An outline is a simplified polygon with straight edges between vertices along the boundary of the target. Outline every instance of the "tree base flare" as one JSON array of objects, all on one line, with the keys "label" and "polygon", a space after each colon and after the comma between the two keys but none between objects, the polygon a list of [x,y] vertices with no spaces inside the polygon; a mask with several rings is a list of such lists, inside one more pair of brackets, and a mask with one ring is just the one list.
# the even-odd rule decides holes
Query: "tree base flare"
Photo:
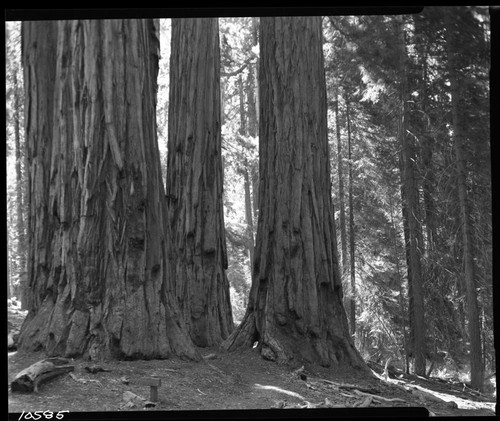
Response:
[{"label": "tree base flare", "polygon": [[346,338],[326,339],[303,335],[292,329],[286,329],[272,325],[266,327],[265,332],[262,336],[255,323],[255,315],[249,311],[237,328],[221,345],[221,349],[228,351],[234,351],[241,348],[257,347],[262,358],[282,364],[316,364],[323,367],[332,367],[346,364],[371,376],[373,375],[371,371],[353,345]]}]

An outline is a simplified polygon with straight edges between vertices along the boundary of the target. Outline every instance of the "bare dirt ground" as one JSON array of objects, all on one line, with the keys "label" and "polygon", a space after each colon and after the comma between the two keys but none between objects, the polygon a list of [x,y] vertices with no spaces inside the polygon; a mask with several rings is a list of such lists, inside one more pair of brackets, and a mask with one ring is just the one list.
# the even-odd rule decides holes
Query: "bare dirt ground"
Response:
[{"label": "bare dirt ground", "polygon": [[[284,411],[287,418],[310,417],[302,411],[310,411],[311,416],[323,414],[319,417],[351,416],[349,411],[358,411],[357,415],[378,415],[377,410],[388,416],[402,410],[417,411],[413,408],[425,408],[435,416],[465,416],[494,415],[496,398],[467,394],[437,382],[371,379],[352,371],[339,368],[305,367],[301,370],[297,367],[279,365],[261,358],[255,350],[249,349],[231,353],[223,353],[216,349],[199,349],[206,358],[201,362],[190,362],[177,359],[160,360],[112,361],[98,363],[105,371],[93,374],[84,369],[95,364],[79,359],[68,361],[75,369],[40,386],[38,392],[23,393],[8,391],[8,409],[12,419],[18,419],[22,412],[51,411],[54,415],[59,411],[68,411],[74,420],[80,415],[88,419],[88,413],[116,419],[116,412],[126,417],[133,411],[140,411],[141,417],[149,418],[156,414],[164,419],[177,417],[189,410],[189,418],[204,418],[208,411],[216,410],[219,418],[227,410],[245,410],[249,419],[253,410],[262,410],[272,418]],[[8,353],[8,385],[21,370],[46,357],[43,353],[27,353],[19,351]],[[150,398],[150,387],[139,384],[141,378],[159,377],[162,385],[158,388],[158,401],[151,407],[144,407]],[[126,403],[124,392],[130,392],[144,398],[143,404]]]}]

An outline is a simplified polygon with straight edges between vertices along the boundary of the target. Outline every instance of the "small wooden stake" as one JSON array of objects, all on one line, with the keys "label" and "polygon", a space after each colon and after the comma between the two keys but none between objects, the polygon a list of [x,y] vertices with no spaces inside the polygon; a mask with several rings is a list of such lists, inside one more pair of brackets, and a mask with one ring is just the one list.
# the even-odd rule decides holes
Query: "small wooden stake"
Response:
[{"label": "small wooden stake", "polygon": [[153,402],[158,402],[158,389],[161,385],[161,379],[159,378],[152,377],[150,378],[142,378],[137,380],[137,383],[142,385],[149,386],[150,386],[150,401]]}]

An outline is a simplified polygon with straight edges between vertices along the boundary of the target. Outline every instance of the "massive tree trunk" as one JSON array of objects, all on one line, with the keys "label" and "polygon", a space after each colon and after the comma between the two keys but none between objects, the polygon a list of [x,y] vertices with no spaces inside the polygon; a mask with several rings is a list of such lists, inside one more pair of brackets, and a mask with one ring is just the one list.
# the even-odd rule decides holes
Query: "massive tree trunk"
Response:
[{"label": "massive tree trunk", "polygon": [[321,38],[321,19],[317,17],[267,17],[261,19],[260,28],[261,51],[260,58],[260,153],[259,213],[252,285],[247,311],[241,324],[223,344],[224,349],[231,350],[241,346],[251,346],[256,340],[263,358],[284,362],[294,360],[314,362],[322,365],[343,364],[366,368],[350,337],[347,320],[342,301],[342,286],[339,274],[335,227],[331,194],[326,112],[326,93]]},{"label": "massive tree trunk", "polygon": [[[199,360],[199,354],[183,330],[174,299],[168,292],[165,244],[168,236],[163,222],[166,218],[164,195],[156,133],[155,109],[158,50],[157,26],[150,20],[89,20],[85,21],[58,21],[56,30],[52,22],[24,22],[24,51],[27,68],[27,136],[32,161],[51,171],[36,180],[37,168],[32,163],[31,206],[32,213],[31,236],[35,239],[30,260],[29,282],[32,288],[31,306],[20,336],[20,346],[29,349],[45,348],[49,355],[82,356],[93,359],[110,358],[163,358],[174,354]],[[43,149],[40,143],[51,132],[52,147]],[[44,120],[34,121],[32,115],[44,112]],[[47,135],[40,137],[37,131],[47,126]],[[50,75],[43,61],[54,58],[50,65]],[[33,155],[40,148],[51,155]],[[50,43],[43,36],[50,27]],[[47,73],[46,79],[41,80],[38,72]],[[40,207],[46,212],[40,215],[35,213]],[[57,30],[57,50],[53,47]]]},{"label": "massive tree trunk", "polygon": [[167,183],[166,191],[169,205],[169,223],[171,228],[173,245],[169,255],[175,281],[175,292],[185,321],[192,339],[198,346],[212,346],[227,338],[233,328],[228,281],[226,275],[227,261],[222,202],[223,181],[222,176],[221,141],[220,75],[218,23],[216,18],[190,19],[173,19],[170,71],[170,84]]},{"label": "massive tree trunk", "polygon": [[469,208],[466,178],[467,174],[465,159],[464,145],[466,140],[465,136],[464,119],[461,91],[464,83],[459,72],[461,65],[457,56],[459,49],[459,40],[457,34],[459,30],[456,26],[457,21],[460,17],[460,13],[452,9],[445,11],[446,43],[448,58],[448,71],[450,86],[454,145],[456,162],[456,171],[461,223],[462,227],[464,271],[465,280],[469,338],[470,344],[471,374],[471,386],[479,390],[483,390],[483,373],[481,339],[481,330],[477,296],[475,273],[472,225]]},{"label": "massive tree trunk", "polygon": [[408,84],[406,75],[407,63],[407,56],[404,38],[403,20],[399,17],[395,23],[395,33],[400,62],[399,63],[400,76],[399,97],[400,102],[399,111],[398,137],[401,145],[401,179],[403,194],[401,199],[405,202],[406,210],[405,215],[407,219],[407,251],[409,280],[413,297],[410,308],[413,333],[412,337],[413,343],[413,354],[415,358],[415,373],[422,376],[426,374],[424,307],[421,253],[422,248],[419,203],[419,196],[417,183],[413,143],[407,134],[407,116]]},{"label": "massive tree trunk", "polygon": [[48,207],[50,168],[53,138],[53,125],[54,93],[56,73],[56,59],[57,25],[55,21],[22,22],[22,43],[25,98],[25,137],[27,158],[28,188],[28,251],[27,262],[28,280],[25,294],[27,307],[30,311],[27,317],[28,321],[37,312],[41,325],[49,323],[49,311],[41,312],[41,300],[45,299],[45,294],[38,294],[48,288],[51,263],[51,241],[54,230]]}]

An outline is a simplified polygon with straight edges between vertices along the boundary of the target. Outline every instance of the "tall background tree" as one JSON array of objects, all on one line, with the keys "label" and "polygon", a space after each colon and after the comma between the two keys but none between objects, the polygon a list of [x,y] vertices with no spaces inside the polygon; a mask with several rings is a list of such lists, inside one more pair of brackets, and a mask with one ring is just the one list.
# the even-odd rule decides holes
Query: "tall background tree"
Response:
[{"label": "tall background tree", "polygon": [[220,18],[221,50],[221,80],[223,103],[222,150],[224,169],[224,204],[226,236],[228,248],[228,268],[227,273],[231,283],[231,300],[235,322],[241,321],[247,305],[251,279],[251,272],[254,250],[258,204],[256,198],[258,187],[258,132],[257,109],[258,18]]},{"label": "tall background tree", "polygon": [[[463,7],[452,12],[454,34],[460,41],[455,44],[455,63],[449,63],[444,13],[451,10],[440,8],[424,8],[423,13],[405,16],[395,27],[396,16],[331,17],[325,21],[327,80],[332,97],[336,87],[351,87],[352,100],[338,102],[341,130],[344,136],[348,129],[345,116],[349,104],[351,131],[363,134],[354,138],[352,163],[354,172],[353,201],[356,239],[356,326],[356,343],[364,356],[375,361],[394,356],[397,362],[415,371],[414,304],[413,275],[411,269],[405,274],[402,269],[410,266],[408,219],[416,216],[412,223],[421,267],[422,292],[425,311],[425,339],[417,341],[423,345],[426,375],[438,370],[470,370],[471,358],[481,358],[491,371],[493,366],[491,295],[491,175],[490,171],[488,105],[489,33],[487,9],[478,7]],[[474,124],[461,124],[472,244],[470,249],[475,255],[474,263],[482,352],[470,344],[469,321],[473,319],[467,315],[467,288],[465,282],[463,220],[460,211],[452,105],[453,96],[449,73],[450,65],[461,82],[459,113],[461,123],[474,120]],[[397,136],[403,108],[405,142],[408,153],[405,167],[413,169],[413,213],[408,215],[408,182],[399,178],[401,139]],[[399,67],[401,52],[406,52],[405,64],[407,77],[405,100],[401,100]],[[331,164],[336,171],[338,161],[334,159]],[[338,187],[334,179],[334,191],[337,195]],[[418,365],[421,374],[423,366],[421,360]]]},{"label": "tall background tree", "polygon": [[233,323],[228,282],[226,274],[227,262],[222,195],[223,183],[221,148],[220,65],[219,30],[217,18],[191,18],[172,20],[172,40],[170,70],[170,87],[168,141],[168,157],[166,187],[170,228],[173,238],[169,257],[172,269],[171,277],[175,280],[175,293],[185,321],[192,339],[198,346],[212,346],[227,338],[233,328]]},{"label": "tall background tree", "polygon": [[157,22],[150,20],[87,20],[83,21],[58,21],[23,22],[23,43],[26,94],[28,158],[30,165],[30,251],[28,273],[30,292],[29,312],[20,332],[20,346],[27,349],[44,349],[50,354],[87,357],[97,359],[105,357],[154,358],[175,354],[195,359],[201,358],[184,330],[168,275],[165,243],[168,235],[164,194],[156,135],[155,108],[158,65],[158,43]]},{"label": "tall background tree", "polygon": [[400,162],[401,184],[402,207],[403,223],[405,227],[405,242],[407,261],[410,305],[409,310],[412,353],[415,358],[415,374],[422,376],[426,374],[425,345],[425,317],[423,287],[423,274],[421,258],[423,246],[420,210],[419,187],[417,178],[415,144],[408,123],[409,118],[408,103],[410,98],[407,71],[409,65],[405,37],[405,22],[403,17],[397,17],[393,19],[394,29],[394,42],[396,46],[398,72],[399,76],[397,88],[399,101],[398,108],[397,137],[400,144]]},{"label": "tall background tree", "polygon": [[247,311],[241,324],[223,345],[226,349],[252,345],[256,340],[262,356],[271,360],[286,361],[294,358],[313,361],[325,366],[342,362],[364,368],[364,363],[354,347],[349,334],[347,319],[342,302],[342,286],[339,272],[335,229],[330,191],[326,110],[326,90],[323,63],[321,21],[319,17],[292,18],[279,17],[260,19],[260,46],[259,101],[260,105],[259,192],[259,213],[252,283]]},{"label": "tall background tree", "polygon": [[21,60],[21,40],[20,27],[13,22],[6,22],[6,120],[7,140],[6,145],[7,177],[8,257],[7,261],[9,270],[9,275],[7,279],[8,295],[16,298],[21,301],[22,307],[26,308],[26,296],[25,292],[26,284],[27,240],[27,215],[26,211],[27,193],[27,178],[25,146],[23,128],[24,122],[23,82]]},{"label": "tall background tree", "polygon": [[466,128],[470,120],[466,112],[465,96],[469,93],[467,88],[462,94],[462,86],[467,86],[467,77],[463,75],[463,71],[470,65],[474,65],[474,61],[459,62],[459,51],[465,41],[466,46],[476,47],[478,43],[466,36],[464,40],[460,33],[463,26],[474,29],[473,17],[469,9],[451,8],[444,12],[448,73],[451,98],[451,121],[453,133],[452,138],[455,155],[458,198],[462,236],[462,246],[468,329],[470,345],[471,371],[471,386],[477,389],[483,389],[483,368],[480,319],[477,292],[476,271],[474,262],[476,253],[473,242],[473,227],[470,210],[467,177],[468,173],[466,158],[465,142],[472,140]]}]

